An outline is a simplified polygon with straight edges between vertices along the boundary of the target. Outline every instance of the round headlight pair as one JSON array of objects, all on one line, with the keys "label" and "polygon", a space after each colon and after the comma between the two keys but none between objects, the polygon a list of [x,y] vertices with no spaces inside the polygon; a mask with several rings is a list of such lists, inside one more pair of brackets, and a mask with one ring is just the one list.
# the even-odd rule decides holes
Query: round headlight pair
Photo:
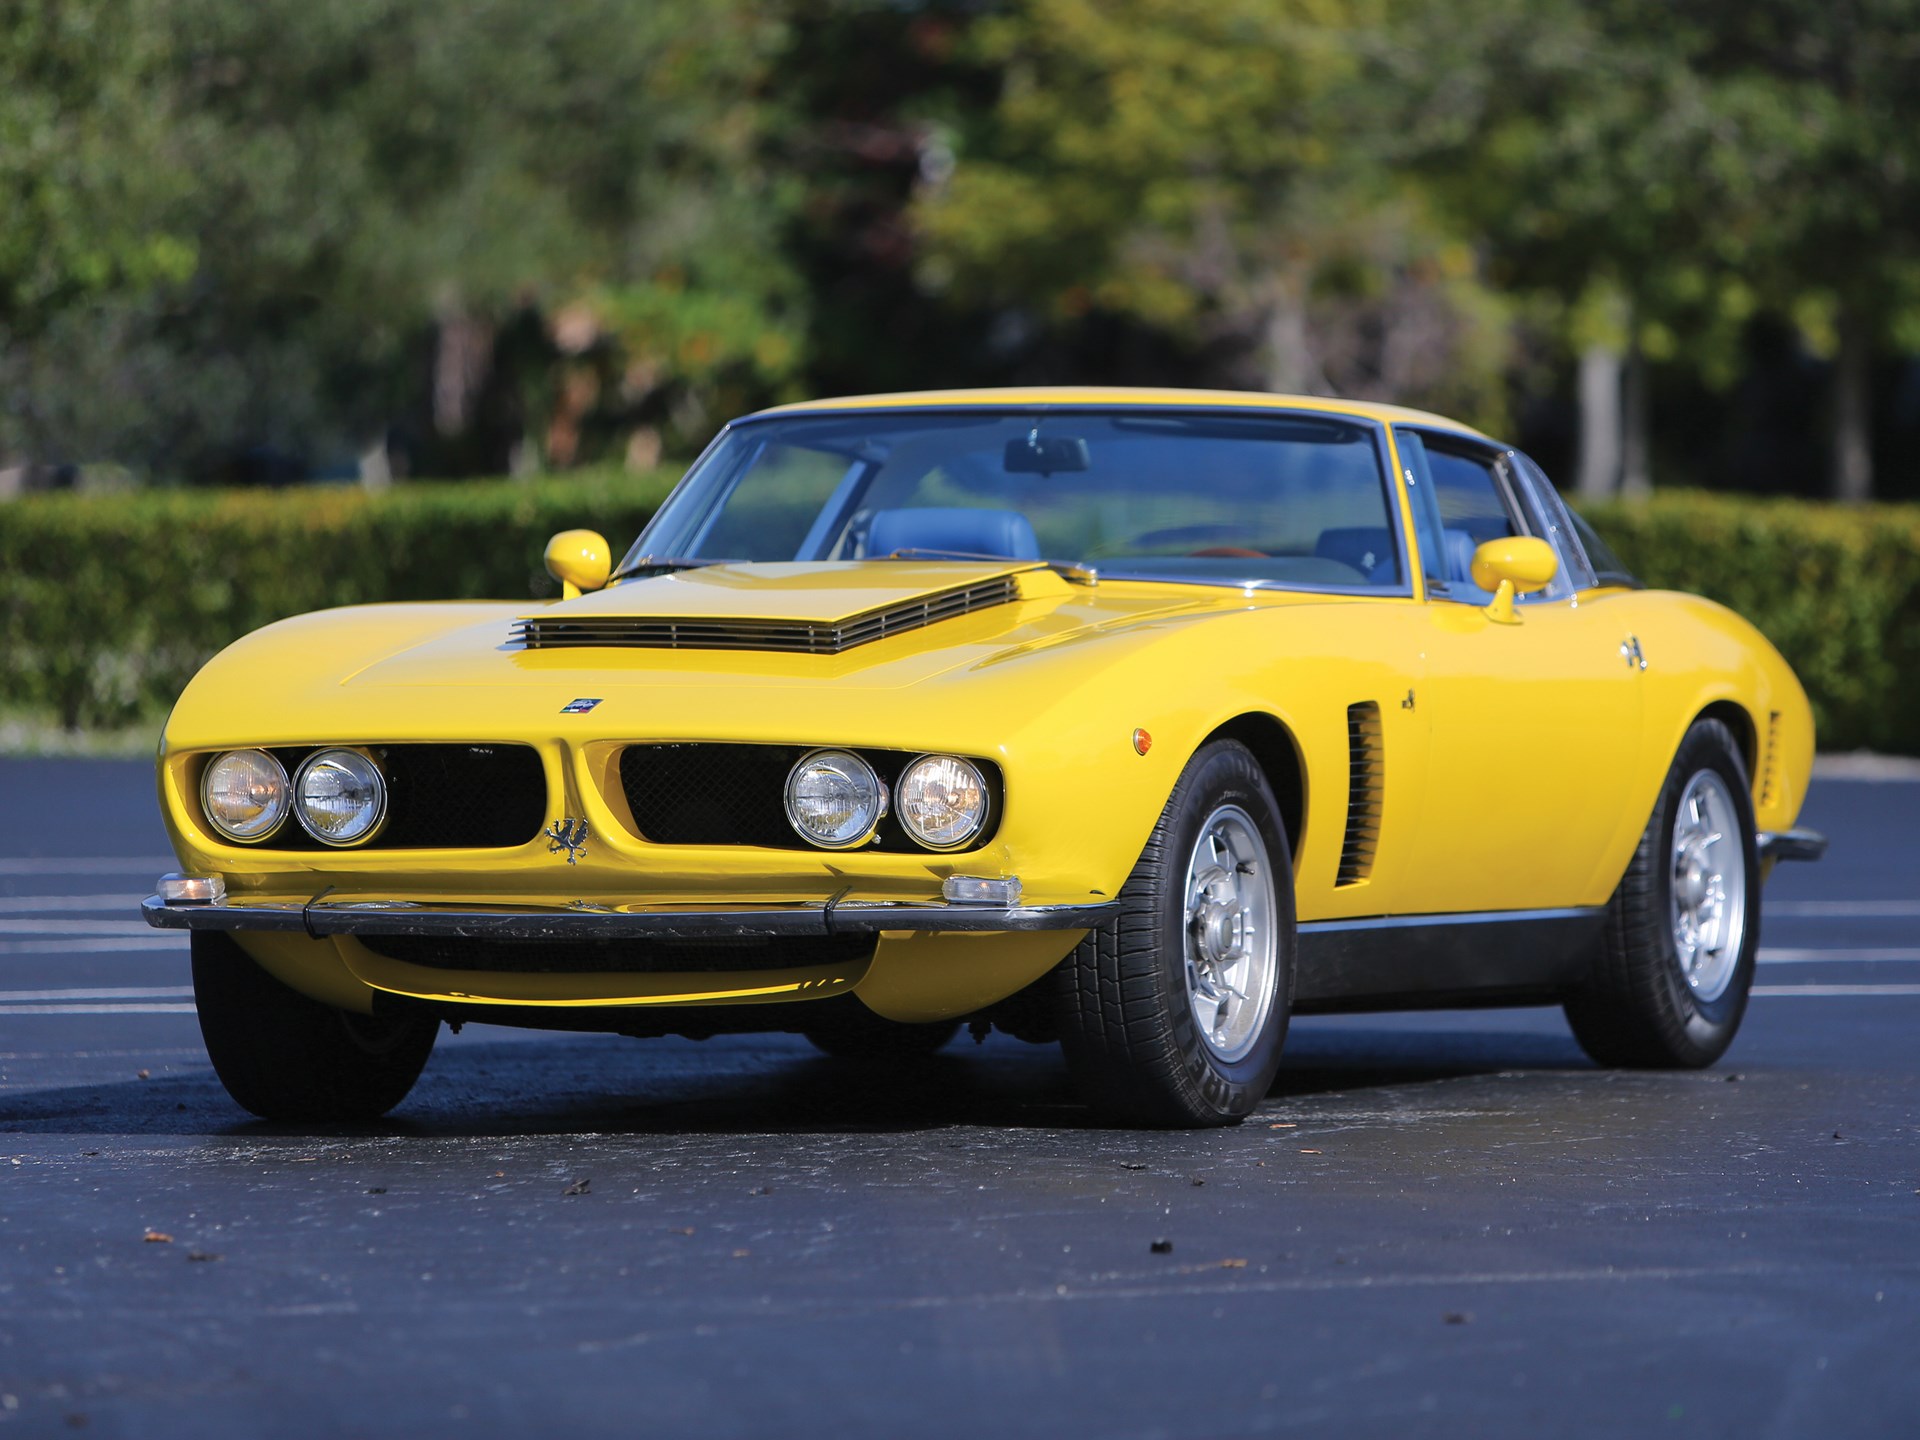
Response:
[{"label": "round headlight pair", "polygon": [[[867,842],[889,810],[889,790],[866,761],[848,750],[817,750],[806,755],[790,770],[785,793],[786,813],[795,831],[811,843],[829,849],[849,849]],[[984,776],[974,764],[954,756],[930,755],[915,760],[900,776],[897,797],[900,820],[914,840],[930,850],[960,849],[979,834],[987,820],[989,793]]]},{"label": "round headlight pair", "polygon": [[386,816],[387,798],[384,777],[371,759],[356,751],[336,749],[314,753],[302,763],[291,786],[281,762],[264,750],[250,749],[222,753],[210,762],[202,778],[202,807],[208,821],[222,836],[239,843],[259,843],[275,834],[291,810],[303,830],[317,841],[330,846],[354,845],[372,837]]}]

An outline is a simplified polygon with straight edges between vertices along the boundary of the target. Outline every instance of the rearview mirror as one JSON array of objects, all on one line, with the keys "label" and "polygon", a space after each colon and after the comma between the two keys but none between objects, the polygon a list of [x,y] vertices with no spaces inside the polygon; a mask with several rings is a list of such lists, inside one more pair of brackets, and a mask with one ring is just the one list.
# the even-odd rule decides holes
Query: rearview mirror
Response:
[{"label": "rearview mirror", "polygon": [[1089,446],[1084,438],[1069,436],[1041,436],[1036,430],[1025,437],[1006,442],[1002,465],[1009,474],[1037,474],[1048,476],[1058,472],[1085,472],[1090,466]]},{"label": "rearview mirror", "polygon": [[1495,591],[1493,602],[1486,607],[1488,617],[1499,624],[1518,624],[1519,616],[1514,603],[1516,593],[1530,593],[1540,590],[1551,582],[1558,569],[1557,557],[1550,544],[1536,537],[1512,536],[1490,540],[1477,547],[1471,561],[1471,578],[1481,589]]},{"label": "rearview mirror", "polygon": [[557,533],[549,540],[544,553],[545,567],[550,575],[562,583],[563,599],[576,599],[583,591],[596,590],[605,585],[611,569],[611,552],[608,543],[599,533],[585,529],[575,529]]}]

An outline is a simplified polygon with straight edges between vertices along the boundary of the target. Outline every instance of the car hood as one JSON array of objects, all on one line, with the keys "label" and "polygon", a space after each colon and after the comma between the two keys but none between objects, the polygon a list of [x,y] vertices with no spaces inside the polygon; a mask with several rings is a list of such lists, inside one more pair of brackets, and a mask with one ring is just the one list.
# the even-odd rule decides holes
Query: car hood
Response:
[{"label": "car hood", "polygon": [[828,681],[888,689],[910,685],[957,667],[976,666],[1156,616],[1243,606],[1240,592],[1169,586],[1082,586],[1033,563],[852,562],[726,565],[627,582],[596,593],[449,629],[367,665],[346,679],[353,687],[507,683],[592,675],[605,685],[750,683],[780,686]]}]

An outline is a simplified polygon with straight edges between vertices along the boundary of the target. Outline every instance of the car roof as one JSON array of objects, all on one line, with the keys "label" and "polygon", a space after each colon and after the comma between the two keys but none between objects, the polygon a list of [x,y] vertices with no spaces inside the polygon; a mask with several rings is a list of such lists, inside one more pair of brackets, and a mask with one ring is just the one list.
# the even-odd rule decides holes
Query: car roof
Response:
[{"label": "car roof", "polygon": [[1062,406],[1272,409],[1356,417],[1382,422],[1431,426],[1482,439],[1489,439],[1474,428],[1439,415],[1386,403],[1258,392],[1196,389],[1129,387],[1057,386],[959,389],[865,395],[812,400],[770,408],[747,418],[816,412],[893,409]]}]

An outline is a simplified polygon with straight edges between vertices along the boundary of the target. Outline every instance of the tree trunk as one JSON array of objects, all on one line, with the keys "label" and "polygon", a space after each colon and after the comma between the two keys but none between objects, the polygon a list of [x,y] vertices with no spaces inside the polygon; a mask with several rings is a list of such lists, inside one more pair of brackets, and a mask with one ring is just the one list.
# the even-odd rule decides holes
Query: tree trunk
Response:
[{"label": "tree trunk", "polygon": [[1832,459],[1831,492],[1834,498],[1845,503],[1860,503],[1873,498],[1873,471],[1871,449],[1870,345],[1867,326],[1857,311],[1843,308],[1839,323],[1839,346],[1835,367],[1835,398]]},{"label": "tree trunk", "polygon": [[1620,482],[1622,441],[1622,362],[1618,350],[1603,344],[1592,344],[1582,352],[1579,367],[1579,456],[1577,478],[1578,493],[1585,499],[1603,500],[1613,496]]},{"label": "tree trunk", "polygon": [[1274,295],[1268,309],[1262,342],[1263,378],[1268,392],[1282,394],[1310,394],[1313,367],[1309,350],[1306,314],[1302,286],[1289,277],[1283,277],[1274,286]]},{"label": "tree trunk", "polygon": [[1637,344],[1631,344],[1627,355],[1623,391],[1622,461],[1621,490],[1628,497],[1644,497],[1652,491],[1651,460],[1651,420],[1647,361]]}]

